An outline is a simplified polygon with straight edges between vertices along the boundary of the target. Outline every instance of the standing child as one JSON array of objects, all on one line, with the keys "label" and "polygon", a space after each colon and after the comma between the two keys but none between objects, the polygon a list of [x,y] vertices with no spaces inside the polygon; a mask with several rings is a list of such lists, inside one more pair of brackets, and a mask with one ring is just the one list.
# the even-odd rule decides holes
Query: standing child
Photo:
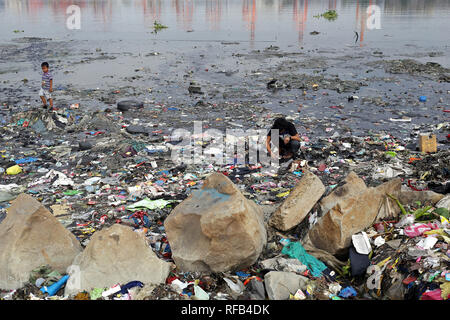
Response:
[{"label": "standing child", "polygon": [[47,100],[45,99],[48,99],[50,105],[51,111],[53,108],[53,100],[51,94],[53,90],[53,78],[50,72],[49,71],[49,65],[47,62],[43,62],[41,66],[43,71],[41,88],[39,94],[43,103],[43,107],[47,109]]}]

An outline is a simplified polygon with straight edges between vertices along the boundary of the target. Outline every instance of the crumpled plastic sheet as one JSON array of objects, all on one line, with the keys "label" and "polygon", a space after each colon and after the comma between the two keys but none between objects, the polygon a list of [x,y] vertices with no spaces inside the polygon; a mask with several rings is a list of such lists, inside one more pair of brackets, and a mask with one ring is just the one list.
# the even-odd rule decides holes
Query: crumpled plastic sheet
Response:
[{"label": "crumpled plastic sheet", "polygon": [[403,167],[401,163],[396,164],[398,165],[385,164],[387,165],[380,166],[376,168],[374,173],[373,173],[372,177],[374,180],[383,179],[390,179],[398,176],[404,174],[408,175],[412,174],[412,170],[408,168]]},{"label": "crumpled plastic sheet", "polygon": [[441,295],[441,289],[434,289],[436,290],[428,291],[424,292],[420,299],[421,300],[443,300],[442,296]]},{"label": "crumpled plastic sheet", "polygon": [[161,199],[155,200],[151,200],[147,198],[144,199],[126,207],[127,210],[132,211],[136,211],[140,210],[144,208],[151,210],[160,209],[164,208],[173,201]]},{"label": "crumpled plastic sheet", "polygon": [[341,290],[339,294],[340,297],[347,298],[352,296],[356,296],[357,294],[356,290],[352,287],[349,286]]},{"label": "crumpled plastic sheet", "polygon": [[32,187],[34,186],[48,183],[52,181],[57,177],[57,179],[53,182],[52,186],[56,187],[63,186],[72,186],[74,185],[74,181],[66,176],[64,173],[57,171],[52,169],[43,177],[32,182],[28,184],[28,187]]},{"label": "crumpled plastic sheet", "polygon": [[439,229],[439,226],[435,223],[426,223],[428,224],[422,223],[417,223],[412,225],[405,228],[404,231],[405,235],[412,238],[413,237],[421,236],[424,232],[436,229]]},{"label": "crumpled plastic sheet", "polygon": [[307,253],[303,247],[300,242],[292,242],[284,246],[282,250],[282,254],[285,254],[293,258],[297,259],[301,262],[308,267],[308,269],[314,277],[321,277],[322,273],[328,267],[324,263],[317,259],[313,256]]}]

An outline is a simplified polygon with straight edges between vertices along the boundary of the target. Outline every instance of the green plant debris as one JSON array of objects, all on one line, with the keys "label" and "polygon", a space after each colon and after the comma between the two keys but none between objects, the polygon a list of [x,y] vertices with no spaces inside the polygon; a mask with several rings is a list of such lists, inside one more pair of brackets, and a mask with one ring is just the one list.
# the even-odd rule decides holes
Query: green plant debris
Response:
[{"label": "green plant debris", "polygon": [[396,202],[401,210],[402,214],[404,215],[408,214],[407,213],[405,209],[398,199],[395,197],[389,194],[388,195],[389,197],[395,201],[396,201]]},{"label": "green plant debris", "polygon": [[438,218],[441,216],[447,219],[449,219],[450,213],[448,209],[444,208],[439,208],[432,210],[433,206],[422,206],[422,203],[420,201],[416,201],[415,203],[419,208],[413,211],[411,211],[407,212],[403,205],[400,202],[397,198],[389,194],[387,194],[390,198],[394,200],[400,208],[403,215],[410,214],[414,215],[416,221],[417,220],[430,220]]},{"label": "green plant debris", "polygon": [[23,34],[24,30],[13,30],[14,33],[21,33],[22,32]]},{"label": "green plant debris", "polygon": [[153,27],[154,30],[151,32],[155,34],[159,31],[164,30],[162,29],[167,29],[168,27],[162,24],[157,21],[155,21]]},{"label": "green plant debris", "polygon": [[431,206],[427,206],[418,209],[411,213],[414,215],[414,216],[416,220],[420,219],[424,217],[428,218],[425,220],[428,220],[434,218],[434,216],[429,217],[427,217],[431,215],[431,212],[428,211],[433,207]]},{"label": "green plant debris", "polygon": [[438,208],[434,210],[434,213],[438,214],[439,216],[443,216],[444,218],[449,219],[450,217],[450,213],[448,209],[446,208]]},{"label": "green plant debris", "polygon": [[320,18],[322,17],[328,20],[329,21],[333,21],[337,19],[338,18],[338,14],[337,14],[336,10],[329,10],[322,14],[316,15],[315,14],[314,18]]}]

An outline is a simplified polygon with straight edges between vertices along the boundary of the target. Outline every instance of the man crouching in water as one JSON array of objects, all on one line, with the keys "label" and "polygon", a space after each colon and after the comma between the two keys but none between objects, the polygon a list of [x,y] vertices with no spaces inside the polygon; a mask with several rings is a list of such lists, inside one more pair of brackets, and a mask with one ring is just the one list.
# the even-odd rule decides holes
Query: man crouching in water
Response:
[{"label": "man crouching in water", "polygon": [[301,139],[293,123],[289,122],[284,118],[277,118],[268,133],[266,143],[266,147],[268,151],[272,157],[276,157],[272,151],[271,146],[271,136],[272,130],[279,129],[279,152],[282,159],[296,158],[298,151],[300,147],[300,143]]}]

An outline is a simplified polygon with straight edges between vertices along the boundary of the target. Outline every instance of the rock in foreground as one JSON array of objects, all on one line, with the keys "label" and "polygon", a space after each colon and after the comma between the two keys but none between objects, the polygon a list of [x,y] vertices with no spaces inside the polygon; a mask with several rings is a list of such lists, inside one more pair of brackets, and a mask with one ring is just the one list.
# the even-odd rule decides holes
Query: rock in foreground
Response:
[{"label": "rock in foreground", "polygon": [[11,290],[20,288],[29,280],[30,272],[34,269],[43,265],[48,265],[53,269],[63,273],[72,262],[76,255],[80,253],[82,249],[80,244],[73,234],[68,231],[42,204],[32,197],[25,194],[20,194],[8,209],[6,219],[0,223],[0,289]]},{"label": "rock in foreground", "polygon": [[68,270],[70,277],[65,289],[65,295],[72,295],[84,290],[90,290],[94,288],[98,288],[109,287],[118,283],[124,284],[133,281],[140,281],[146,284],[159,284],[164,283],[171,269],[171,264],[160,260],[147,244],[143,236],[135,232],[129,227],[117,224],[112,227],[96,232],[82,253],[77,256]]},{"label": "rock in foreground", "polygon": [[190,196],[177,206],[167,218],[165,224],[167,235],[172,251],[172,256],[178,268],[183,271],[224,272],[249,266],[256,262],[267,240],[262,209],[252,201],[247,200],[232,182],[227,177],[220,173],[213,173],[205,180],[202,189],[193,192]]},{"label": "rock in foreground", "polygon": [[387,198],[387,193],[398,197],[401,189],[401,179],[394,179],[375,188],[368,188],[363,192],[352,195],[345,194],[328,212],[324,214],[309,232],[310,238],[313,244],[318,248],[326,251],[332,254],[340,254],[345,253],[351,242],[351,236],[369,227],[376,219],[381,207],[389,200],[391,208],[396,205],[394,201]]},{"label": "rock in foreground", "polygon": [[308,278],[297,274],[296,273],[286,272],[271,271],[265,275],[264,280],[267,293],[270,300],[285,300],[289,299],[290,294],[295,295],[298,289],[305,290],[308,282]]},{"label": "rock in foreground", "polygon": [[279,230],[284,231],[291,229],[301,223],[316,203],[321,197],[325,191],[325,187],[319,178],[308,170],[286,199],[280,206],[273,215],[270,220],[270,225]]}]

